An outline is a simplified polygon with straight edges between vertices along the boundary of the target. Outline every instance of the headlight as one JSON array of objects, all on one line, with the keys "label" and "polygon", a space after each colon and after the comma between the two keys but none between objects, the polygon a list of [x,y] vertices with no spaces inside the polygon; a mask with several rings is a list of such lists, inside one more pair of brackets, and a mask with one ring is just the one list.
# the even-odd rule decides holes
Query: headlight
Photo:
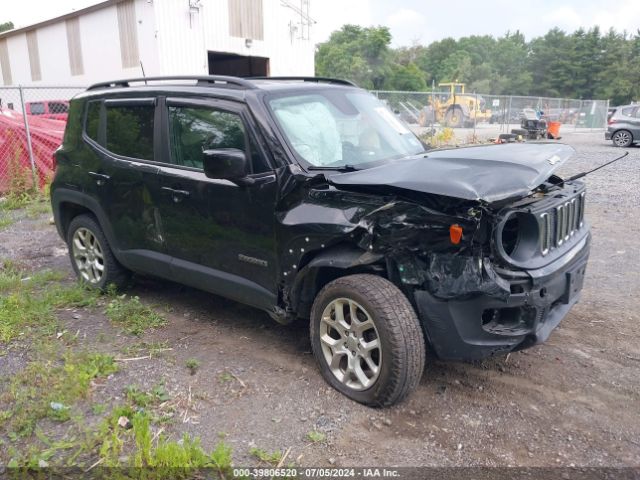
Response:
[{"label": "headlight", "polygon": [[530,259],[538,252],[539,234],[539,226],[533,214],[522,212],[511,212],[506,217],[499,225],[497,234],[498,244],[506,256],[517,262],[522,262]]}]

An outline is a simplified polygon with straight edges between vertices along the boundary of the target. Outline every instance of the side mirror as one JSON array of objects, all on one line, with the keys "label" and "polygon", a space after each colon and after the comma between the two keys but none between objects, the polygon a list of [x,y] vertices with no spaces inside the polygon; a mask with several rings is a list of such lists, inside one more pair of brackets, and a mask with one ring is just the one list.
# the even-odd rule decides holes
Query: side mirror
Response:
[{"label": "side mirror", "polygon": [[245,153],[239,149],[230,148],[226,149],[212,149],[203,151],[203,162],[204,172],[207,177],[217,179],[225,179],[234,181],[242,179],[247,176],[247,161]]}]

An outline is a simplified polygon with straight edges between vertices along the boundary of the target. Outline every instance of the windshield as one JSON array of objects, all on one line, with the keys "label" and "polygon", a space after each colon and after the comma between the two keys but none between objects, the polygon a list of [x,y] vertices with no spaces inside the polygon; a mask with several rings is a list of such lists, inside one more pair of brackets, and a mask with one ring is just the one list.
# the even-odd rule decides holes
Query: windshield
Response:
[{"label": "windshield", "polygon": [[268,103],[276,119],[288,142],[300,158],[312,166],[321,167],[339,167],[347,165],[360,168],[367,163],[396,159],[424,152],[424,146],[393,113],[374,96],[365,92],[350,92],[336,89],[306,94],[294,94],[270,99]]}]

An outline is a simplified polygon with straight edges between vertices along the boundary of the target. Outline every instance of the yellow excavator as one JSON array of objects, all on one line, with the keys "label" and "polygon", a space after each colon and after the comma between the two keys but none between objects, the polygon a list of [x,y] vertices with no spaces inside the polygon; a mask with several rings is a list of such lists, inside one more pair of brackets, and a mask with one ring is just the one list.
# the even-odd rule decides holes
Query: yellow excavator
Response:
[{"label": "yellow excavator", "polygon": [[422,126],[426,126],[432,123],[437,122],[449,127],[456,127],[473,126],[474,122],[488,121],[491,116],[491,111],[487,109],[485,100],[479,95],[465,93],[465,84],[456,82],[445,82],[438,85],[441,89],[448,89],[435,94],[430,98],[429,103],[422,111],[420,116],[419,123]]}]

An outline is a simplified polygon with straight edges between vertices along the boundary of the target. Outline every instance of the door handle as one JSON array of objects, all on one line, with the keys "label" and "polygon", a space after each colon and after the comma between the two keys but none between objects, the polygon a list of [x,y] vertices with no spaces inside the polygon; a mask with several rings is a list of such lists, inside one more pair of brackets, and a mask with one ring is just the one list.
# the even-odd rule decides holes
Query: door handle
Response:
[{"label": "door handle", "polygon": [[90,172],[87,173],[96,180],[96,185],[100,186],[104,185],[110,178],[110,176],[108,175],[90,171]]},{"label": "door handle", "polygon": [[168,187],[161,187],[162,191],[171,195],[172,195],[173,199],[175,203],[181,202],[183,198],[188,197],[190,196],[190,192],[185,190],[175,189]]}]

